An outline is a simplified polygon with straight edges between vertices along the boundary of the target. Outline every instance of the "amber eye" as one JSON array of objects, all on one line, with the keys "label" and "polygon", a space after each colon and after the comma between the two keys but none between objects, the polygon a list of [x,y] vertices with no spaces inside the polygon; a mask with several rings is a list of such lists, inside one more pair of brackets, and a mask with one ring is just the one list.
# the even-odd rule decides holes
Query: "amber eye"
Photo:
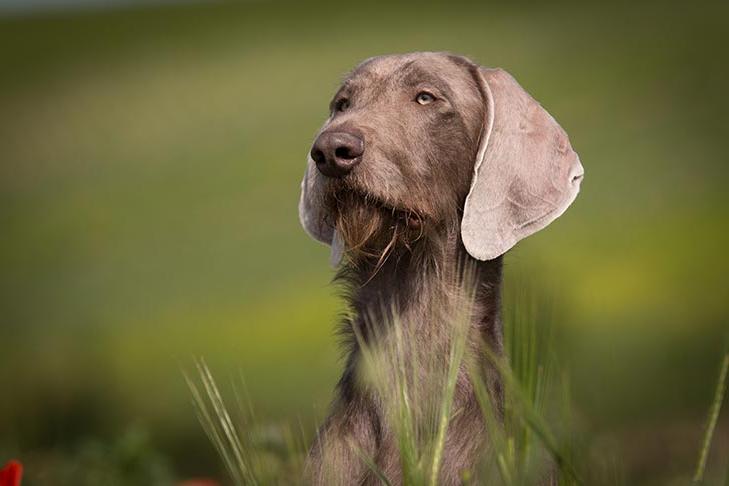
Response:
[{"label": "amber eye", "polygon": [[436,99],[434,95],[428,92],[424,91],[418,93],[415,99],[415,101],[422,105],[426,105],[432,103]]},{"label": "amber eye", "polygon": [[349,99],[345,98],[342,98],[335,102],[335,110],[339,112],[341,112],[345,111],[349,108],[350,104]]}]

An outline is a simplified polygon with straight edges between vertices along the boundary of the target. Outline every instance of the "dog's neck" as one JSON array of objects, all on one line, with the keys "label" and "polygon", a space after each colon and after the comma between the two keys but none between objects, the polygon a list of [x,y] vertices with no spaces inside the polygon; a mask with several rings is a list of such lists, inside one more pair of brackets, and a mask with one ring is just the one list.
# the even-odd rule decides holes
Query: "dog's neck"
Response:
[{"label": "dog's neck", "polygon": [[436,307],[452,300],[453,283],[463,282],[464,268],[472,268],[471,277],[466,285],[471,286],[474,296],[472,310],[470,314],[471,326],[479,329],[482,337],[497,349],[501,347],[500,300],[502,273],[502,257],[483,262],[474,260],[466,251],[461,241],[459,227],[443,231],[441,236],[418,242],[421,246],[410,249],[396,249],[382,262],[375,259],[362,259],[345,263],[337,278],[345,284],[353,319],[351,323],[359,328],[365,338],[372,333],[367,331],[373,327],[375,332],[386,331],[383,327],[393,322],[393,314],[401,322],[415,322],[424,331],[429,331],[424,327],[443,325],[428,317],[435,315]]}]

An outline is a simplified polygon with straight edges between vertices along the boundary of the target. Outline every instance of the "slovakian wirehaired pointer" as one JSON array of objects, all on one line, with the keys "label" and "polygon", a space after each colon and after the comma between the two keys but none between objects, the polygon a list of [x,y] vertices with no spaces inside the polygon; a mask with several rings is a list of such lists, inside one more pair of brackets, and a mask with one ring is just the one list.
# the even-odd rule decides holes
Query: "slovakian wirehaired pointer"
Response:
[{"label": "slovakian wirehaired pointer", "polygon": [[[455,294],[453,284],[464,267],[473,266],[474,300],[468,319],[469,349],[478,354],[476,342],[484,342],[497,352],[501,349],[500,294],[503,254],[522,239],[542,229],[562,214],[577,196],[584,170],[563,129],[506,71],[479,66],[467,58],[446,53],[425,52],[370,58],[350,72],[331,101],[330,114],[312,145],[302,188],[299,211],[302,225],[313,238],[331,246],[332,261],[345,288],[350,312],[343,325],[350,338],[345,370],[339,382],[330,414],[310,451],[309,470],[313,484],[380,484],[372,465],[395,485],[403,482],[397,439],[383,397],[361,377],[363,345],[378,346],[377,340],[386,339],[394,316],[406,332],[410,359],[447,366],[449,339],[447,309]],[[488,446],[488,432],[466,369],[458,374],[439,474],[439,484],[460,484],[463,474],[473,468],[481,451]],[[498,378],[483,376],[490,393],[497,398],[501,392]],[[415,372],[414,390],[427,389],[427,373]],[[487,364],[483,375],[491,375]]]}]

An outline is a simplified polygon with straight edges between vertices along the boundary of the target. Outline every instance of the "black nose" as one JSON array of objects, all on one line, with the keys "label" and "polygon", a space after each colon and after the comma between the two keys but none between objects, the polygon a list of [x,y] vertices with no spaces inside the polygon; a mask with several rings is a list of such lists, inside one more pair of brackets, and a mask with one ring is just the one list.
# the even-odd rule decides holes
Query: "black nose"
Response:
[{"label": "black nose", "polygon": [[342,177],[349,173],[360,161],[364,150],[364,141],[363,136],[358,132],[349,130],[347,131],[326,131],[320,134],[315,141],[311,150],[311,157],[316,163],[317,167],[322,174],[329,177]]}]

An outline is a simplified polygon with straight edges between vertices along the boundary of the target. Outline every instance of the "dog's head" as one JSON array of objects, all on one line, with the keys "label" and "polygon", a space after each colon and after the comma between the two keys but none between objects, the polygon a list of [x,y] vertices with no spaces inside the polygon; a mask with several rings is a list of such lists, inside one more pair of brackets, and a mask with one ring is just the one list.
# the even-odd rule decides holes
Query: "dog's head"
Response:
[{"label": "dog's head", "polygon": [[459,224],[463,244],[470,255],[479,260],[493,259],[507,251],[521,239],[541,229],[562,214],[576,197],[584,170],[565,133],[554,119],[503,70],[482,68],[463,57],[442,53],[416,53],[373,58],[362,63],[348,76],[332,100],[329,115],[311,149],[302,188],[299,212],[303,226],[312,237],[333,246],[333,259],[337,263],[342,250],[378,256],[397,246],[408,246],[451,223]]}]

